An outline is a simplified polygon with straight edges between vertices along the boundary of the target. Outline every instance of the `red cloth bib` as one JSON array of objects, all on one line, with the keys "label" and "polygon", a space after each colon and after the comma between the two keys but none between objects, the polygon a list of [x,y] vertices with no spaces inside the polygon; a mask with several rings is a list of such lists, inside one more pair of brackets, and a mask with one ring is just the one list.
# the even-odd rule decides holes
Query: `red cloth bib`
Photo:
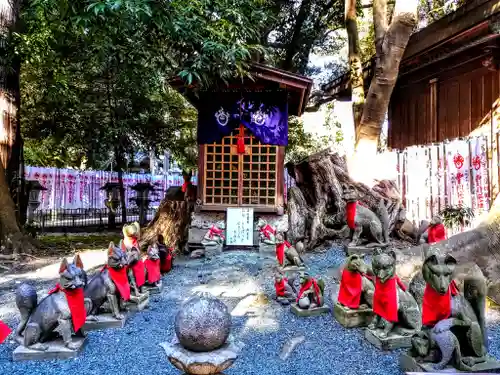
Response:
[{"label": "red cloth bib", "polygon": [[189,186],[193,183],[190,182],[184,182],[181,188],[181,191],[185,193],[187,191],[188,187]]},{"label": "red cloth bib", "polygon": [[165,273],[170,271],[172,267],[172,260],[173,256],[171,252],[171,249],[169,249],[167,255],[164,260],[163,259],[160,265],[160,267],[161,273]]},{"label": "red cloth bib", "polygon": [[287,281],[286,277],[281,280],[281,282],[275,281],[275,284],[276,296],[280,297],[284,297],[285,295],[285,284]]},{"label": "red cloth bib", "polygon": [[297,302],[301,299],[303,294],[312,286],[313,286],[314,292],[316,299],[316,303],[319,307],[320,303],[320,290],[316,280],[312,278],[303,286],[302,286],[298,294],[296,302]]},{"label": "red cloth bib", "polygon": [[355,309],[359,308],[361,298],[362,286],[362,276],[359,272],[354,272],[344,269],[342,273],[338,298],[338,302],[345,306],[350,308]]},{"label": "red cloth bib", "polygon": [[276,254],[279,264],[282,265],[284,264],[285,252],[285,246],[290,249],[291,245],[289,242],[285,241],[282,243],[276,244]]},{"label": "red cloth bib", "polygon": [[129,267],[132,269],[135,279],[137,287],[142,287],[145,283],[145,268],[144,263],[141,258],[140,260],[136,262],[133,266]]},{"label": "red cloth bib", "polygon": [[130,298],[130,285],[128,279],[126,268],[123,268],[119,270],[114,269],[108,266],[103,267],[107,269],[112,280],[117,288],[120,295],[123,300],[128,301]]},{"label": "red cloth bib", "polygon": [[214,235],[216,235],[223,239],[225,238],[223,234],[223,230],[218,228],[214,226],[212,226],[209,230],[209,238],[212,239],[213,239]]},{"label": "red cloth bib", "polygon": [[12,332],[10,328],[4,323],[1,320],[0,322],[0,344],[3,343],[10,334]]},{"label": "red cloth bib", "polygon": [[451,315],[451,297],[458,294],[458,288],[454,280],[450,284],[447,292],[443,295],[440,294],[428,284],[426,284],[423,297],[422,308],[422,324],[428,326],[433,326],[440,321],[449,318]]},{"label": "red cloth bib", "polygon": [[271,234],[274,235],[276,234],[276,231],[268,224],[266,224],[262,229],[261,227],[260,231],[267,239],[271,239]]},{"label": "red cloth bib", "polygon": [[445,228],[443,224],[436,224],[438,225],[431,226],[429,227],[428,232],[428,243],[431,244],[442,241],[446,239],[446,232]]},{"label": "red cloth bib", "polygon": [[348,225],[350,229],[355,229],[355,219],[357,202],[347,202],[346,207],[346,215],[347,225]]},{"label": "red cloth bib", "polygon": [[49,295],[61,291],[65,294],[71,314],[74,330],[76,333],[85,323],[87,314],[86,313],[85,305],[84,300],[84,288],[70,289],[63,289],[60,284],[56,284],[56,287],[49,291]]},{"label": "red cloth bib", "polygon": [[144,262],[145,267],[147,271],[148,281],[149,284],[152,284],[160,280],[160,261],[159,259],[155,260],[147,259]]},{"label": "red cloth bib", "polygon": [[395,276],[388,280],[384,283],[380,282],[379,278],[376,278],[375,289],[373,300],[373,312],[390,322],[398,322],[398,311],[397,288],[398,285],[404,292],[406,290],[406,286],[400,281],[399,277]]}]

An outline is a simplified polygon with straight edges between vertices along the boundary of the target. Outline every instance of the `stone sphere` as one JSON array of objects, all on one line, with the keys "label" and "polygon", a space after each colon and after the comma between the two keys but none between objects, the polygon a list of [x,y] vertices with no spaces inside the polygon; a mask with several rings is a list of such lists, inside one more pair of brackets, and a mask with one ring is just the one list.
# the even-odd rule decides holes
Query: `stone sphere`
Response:
[{"label": "stone sphere", "polygon": [[204,294],[195,296],[191,298],[183,304],[175,319],[175,331],[180,344],[186,349],[195,352],[206,352],[218,349],[223,346],[226,342],[230,333],[231,323],[231,317],[227,307],[222,301],[211,295]]}]

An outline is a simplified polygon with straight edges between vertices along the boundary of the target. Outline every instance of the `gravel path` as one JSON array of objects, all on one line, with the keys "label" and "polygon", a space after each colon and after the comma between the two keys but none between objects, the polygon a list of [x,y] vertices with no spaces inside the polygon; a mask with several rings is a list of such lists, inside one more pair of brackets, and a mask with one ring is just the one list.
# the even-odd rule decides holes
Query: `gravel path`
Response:
[{"label": "gravel path", "polygon": [[[16,346],[11,339],[6,345],[0,345],[0,367],[2,374],[16,375],[34,373],[38,375],[73,374],[115,374],[125,370],[127,375],[181,374],[168,361],[159,343],[171,340],[174,334],[173,323],[177,309],[182,301],[194,291],[208,291],[222,298],[233,312],[233,335],[245,343],[241,356],[225,375],[282,374],[308,374],[312,375],[333,374],[371,374],[378,375],[401,374],[397,360],[398,352],[382,353],[367,343],[358,329],[344,329],[329,315],[310,318],[297,318],[290,311],[271,300],[274,295],[272,267],[275,261],[272,257],[246,252],[227,252],[209,261],[201,260],[179,261],[171,273],[164,278],[166,288],[161,296],[152,296],[150,308],[133,316],[122,330],[113,330],[90,332],[88,344],[79,358],[66,361],[24,362],[15,363],[11,362],[11,355]],[[310,274],[323,276],[327,285],[326,297],[330,295],[335,286],[334,280],[344,259],[343,252],[336,248],[324,253],[307,255],[304,260],[310,266]],[[17,325],[17,313],[13,307],[12,281],[0,281],[0,318],[12,326]],[[489,312],[491,354],[500,359],[500,348],[494,344],[500,342],[500,326],[493,321],[500,321],[500,316]],[[37,282],[40,292],[45,291],[54,284],[54,279]]]}]

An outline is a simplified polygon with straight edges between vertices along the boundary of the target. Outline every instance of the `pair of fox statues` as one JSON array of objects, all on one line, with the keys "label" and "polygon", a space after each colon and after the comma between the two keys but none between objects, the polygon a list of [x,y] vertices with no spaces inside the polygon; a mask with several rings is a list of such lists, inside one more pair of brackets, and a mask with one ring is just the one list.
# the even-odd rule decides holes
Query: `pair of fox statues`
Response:
[{"label": "pair of fox statues", "polygon": [[[26,283],[21,284],[16,291],[16,304],[20,312],[21,320],[15,332],[15,340],[22,346],[35,351],[47,351],[51,340],[59,336],[67,349],[76,350],[79,346],[74,337],[85,337],[84,326],[86,322],[99,321],[99,314],[103,312],[103,307],[107,304],[113,318],[117,320],[123,320],[127,304],[135,297],[139,297],[147,293],[150,288],[161,287],[161,275],[171,270],[173,259],[172,249],[167,248],[162,236],[158,236],[156,243],[148,248],[146,258],[142,259],[139,245],[140,227],[137,222],[123,227],[124,238],[117,247],[112,241],[108,248],[106,265],[89,280],[80,257],[76,255],[72,263],[63,258],[59,271],[59,283],[39,302],[35,287]],[[0,338],[5,339],[10,332],[7,326],[0,322]]]},{"label": "pair of fox statues", "polygon": [[406,337],[408,352],[402,355],[400,363],[408,371],[415,371],[416,367],[422,371],[433,372],[453,368],[459,371],[474,372],[484,368],[488,362],[498,369],[498,363],[488,356],[485,317],[487,286],[485,278],[477,265],[470,267],[455,281],[454,277],[457,273],[457,260],[439,246],[426,245],[424,249],[424,260],[421,270],[412,278],[408,287],[400,280],[396,273],[396,253],[392,250],[375,249],[372,258],[371,267],[364,262],[363,256],[355,254],[348,258],[342,273],[337,304],[350,311],[355,315],[357,311],[372,309],[372,319],[363,323],[368,324],[367,331],[382,340],[393,337]]}]

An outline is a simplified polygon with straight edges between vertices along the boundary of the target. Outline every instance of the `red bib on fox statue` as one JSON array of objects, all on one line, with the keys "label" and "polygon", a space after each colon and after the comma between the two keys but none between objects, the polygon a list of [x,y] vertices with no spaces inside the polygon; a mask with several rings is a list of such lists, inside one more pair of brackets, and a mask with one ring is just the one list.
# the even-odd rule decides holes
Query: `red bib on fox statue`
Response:
[{"label": "red bib on fox statue", "polygon": [[159,281],[161,277],[160,272],[160,261],[159,259],[155,260],[147,259],[144,262],[145,267],[147,271],[148,284],[152,284]]},{"label": "red bib on fox statue", "polygon": [[441,222],[440,224],[436,224],[429,227],[428,232],[428,242],[429,244],[433,244],[442,241],[446,239],[446,231],[445,227]]},{"label": "red bib on fox statue", "polygon": [[160,266],[160,270],[162,274],[170,272],[170,271],[172,267],[173,253],[172,255],[173,248],[169,248],[167,252],[167,256],[162,260]]},{"label": "red bib on fox statue", "polygon": [[291,244],[287,241],[285,240],[281,243],[276,244],[276,253],[277,259],[279,263],[282,266],[284,264],[285,254],[285,245],[287,249],[291,247]]},{"label": "red bib on fox statue", "polygon": [[130,285],[128,279],[126,268],[122,268],[119,270],[114,269],[106,265],[103,269],[107,269],[109,273],[110,277],[117,288],[120,295],[122,299],[126,301],[130,300]]},{"label": "red bib on fox statue", "polygon": [[433,326],[440,321],[449,318],[451,315],[451,297],[458,294],[458,288],[454,280],[452,281],[447,292],[443,295],[440,294],[428,284],[426,284],[423,297],[422,308],[422,324],[425,326]]},{"label": "red bib on fox statue", "polygon": [[4,322],[0,321],[0,344],[3,343],[10,334],[12,332],[11,330]]},{"label": "red bib on fox statue", "polygon": [[359,272],[354,272],[344,269],[342,273],[338,298],[338,302],[344,306],[353,309],[359,308],[361,298],[362,288],[362,276]]},{"label": "red bib on fox statue", "polygon": [[373,299],[373,311],[374,313],[390,322],[394,323],[398,322],[398,306],[397,289],[398,285],[403,291],[406,291],[406,287],[399,278],[400,277],[395,276],[383,283],[376,277],[375,288]]},{"label": "red bib on fox statue", "polygon": [[281,281],[275,281],[275,286],[276,296],[279,297],[285,297],[285,283],[289,282],[287,278],[282,278]]},{"label": "red bib on fox statue", "polygon": [[354,201],[355,202],[347,202],[346,207],[346,218],[347,224],[350,229],[355,229],[355,223],[356,207],[358,202]]},{"label": "red bib on fox statue", "polygon": [[70,289],[65,289],[60,286],[60,284],[56,284],[55,288],[49,291],[48,295],[58,292],[62,292],[65,294],[71,314],[74,330],[75,333],[85,324],[86,318],[86,312],[84,300],[84,288]]},{"label": "red bib on fox statue", "polygon": [[139,287],[139,288],[145,284],[145,267],[144,263],[142,259],[139,259],[134,265],[130,266],[134,275],[137,287]]}]

